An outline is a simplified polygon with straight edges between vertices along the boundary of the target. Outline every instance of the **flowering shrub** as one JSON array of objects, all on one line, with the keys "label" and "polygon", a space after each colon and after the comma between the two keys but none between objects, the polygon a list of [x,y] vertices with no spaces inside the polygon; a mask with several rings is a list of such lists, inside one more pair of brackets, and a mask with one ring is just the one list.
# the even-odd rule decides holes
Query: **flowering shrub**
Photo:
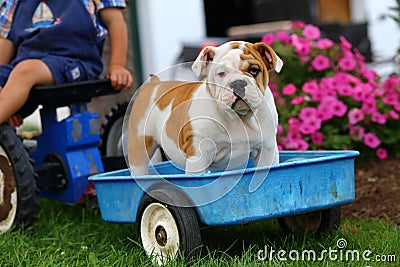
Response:
[{"label": "flowering shrub", "polygon": [[363,157],[372,156],[384,159],[391,153],[396,153],[395,149],[400,143],[400,104],[399,100],[400,90],[400,77],[390,77],[383,81],[373,70],[368,68],[362,55],[342,36],[337,44],[330,39],[322,38],[318,27],[300,22],[294,22],[291,32],[282,31],[265,35],[262,40],[272,46],[279,56],[284,60],[285,64],[280,74],[271,73],[269,85],[275,97],[280,123],[278,130],[278,140],[280,149],[296,150],[319,149],[355,149],[360,151]]}]

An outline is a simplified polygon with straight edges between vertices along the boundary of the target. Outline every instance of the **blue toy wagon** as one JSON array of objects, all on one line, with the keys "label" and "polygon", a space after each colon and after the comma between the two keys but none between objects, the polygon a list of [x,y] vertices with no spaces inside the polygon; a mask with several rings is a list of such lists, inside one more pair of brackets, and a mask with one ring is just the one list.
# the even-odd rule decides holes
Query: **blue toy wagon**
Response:
[{"label": "blue toy wagon", "polygon": [[144,248],[149,256],[154,256],[154,260],[161,264],[167,259],[174,258],[179,250],[186,256],[198,255],[201,242],[200,228],[204,226],[217,226],[238,224],[271,218],[278,218],[280,224],[284,230],[297,233],[323,233],[335,229],[339,226],[341,217],[341,206],[352,202],[354,198],[354,158],[360,154],[355,151],[285,151],[280,153],[280,163],[269,167],[252,167],[251,161],[245,169],[194,175],[188,175],[171,162],[162,162],[149,167],[149,175],[132,177],[128,169],[94,175],[88,178],[95,183],[102,218],[107,222],[126,223],[135,223],[137,232],[140,236]]}]

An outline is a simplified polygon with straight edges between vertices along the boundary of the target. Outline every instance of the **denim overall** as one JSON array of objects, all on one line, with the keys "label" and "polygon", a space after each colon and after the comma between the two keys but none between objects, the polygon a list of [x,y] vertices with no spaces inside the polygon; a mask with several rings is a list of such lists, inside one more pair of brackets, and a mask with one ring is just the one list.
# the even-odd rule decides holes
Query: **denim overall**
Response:
[{"label": "denim overall", "polygon": [[39,59],[45,63],[50,69],[57,84],[75,81],[88,80],[97,78],[100,74],[103,68],[101,58],[103,39],[98,37],[91,16],[81,0],[20,0],[14,16],[9,38],[14,44],[17,49],[16,55],[10,65],[0,66],[0,86],[6,82],[1,81],[2,77],[7,77],[12,68],[21,61],[27,59]]}]

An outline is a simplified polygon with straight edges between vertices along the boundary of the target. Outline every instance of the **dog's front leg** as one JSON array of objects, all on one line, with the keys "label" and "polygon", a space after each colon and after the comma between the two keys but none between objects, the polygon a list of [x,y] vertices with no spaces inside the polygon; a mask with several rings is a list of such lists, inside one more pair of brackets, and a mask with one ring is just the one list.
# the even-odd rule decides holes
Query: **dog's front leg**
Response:
[{"label": "dog's front leg", "polygon": [[206,173],[208,168],[213,162],[215,158],[216,154],[217,148],[214,141],[210,138],[206,138],[199,141],[200,142],[195,142],[193,148],[193,152],[186,154],[187,158],[186,163],[185,170],[187,174],[195,174]]},{"label": "dog's front leg", "polygon": [[279,153],[278,149],[276,145],[269,145],[263,144],[262,148],[261,148],[253,159],[254,161],[255,166],[259,167],[264,166],[271,166],[271,165],[279,163]]},{"label": "dog's front leg", "polygon": [[152,136],[136,136],[132,135],[129,140],[128,145],[128,154],[129,164],[131,175],[135,176],[146,175],[148,174],[148,165],[153,154],[157,146],[157,144],[154,140]]},{"label": "dog's front leg", "polygon": [[[271,165],[279,163],[279,153],[278,149],[276,145],[272,145],[268,146],[264,144],[264,146],[258,151],[257,155],[253,158],[255,166],[260,167],[270,167]],[[249,192],[253,192],[259,188],[259,187],[264,181],[267,177],[265,173],[264,168],[263,171],[259,172],[255,172],[251,181],[249,185]]]}]

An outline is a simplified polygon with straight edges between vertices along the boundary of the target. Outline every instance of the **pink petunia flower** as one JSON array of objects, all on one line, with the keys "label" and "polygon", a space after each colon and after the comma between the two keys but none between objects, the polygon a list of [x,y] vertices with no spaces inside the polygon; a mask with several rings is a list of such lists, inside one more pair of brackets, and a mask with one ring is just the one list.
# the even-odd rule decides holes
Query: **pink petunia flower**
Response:
[{"label": "pink petunia flower", "polygon": [[372,114],[376,112],[377,110],[377,104],[375,100],[376,99],[370,99],[365,101],[364,101],[361,108],[364,112],[366,114]]},{"label": "pink petunia flower", "polygon": [[286,137],[284,139],[284,147],[287,149],[299,150],[299,146],[303,146],[305,145],[301,143],[304,142],[304,141],[299,131],[293,127],[291,129],[290,127]]},{"label": "pink petunia flower", "polygon": [[304,120],[300,127],[300,129],[301,133],[309,135],[317,131],[321,128],[321,121],[316,117],[311,117],[306,120]]},{"label": "pink petunia flower", "polygon": [[354,51],[355,57],[358,62],[361,66],[365,65],[365,60],[364,56],[360,53],[358,49],[354,49],[356,50]]},{"label": "pink petunia flower", "polygon": [[319,85],[323,90],[327,91],[328,94],[333,96],[332,92],[333,90],[334,92],[338,85],[337,78],[335,77],[323,77],[320,81]]},{"label": "pink petunia flower", "polygon": [[400,79],[397,77],[393,77],[395,76],[391,77],[390,77],[385,80],[384,83],[385,88],[389,89],[390,90],[395,90],[395,89],[400,87]]},{"label": "pink petunia flower", "polygon": [[315,40],[319,38],[321,36],[319,28],[315,26],[308,24],[307,26],[306,24],[303,30],[303,35],[307,38],[311,40]]},{"label": "pink petunia flower", "polygon": [[292,131],[294,132],[290,131],[287,134],[287,135],[285,139],[286,140],[298,140],[302,138],[301,134],[300,132]]},{"label": "pink petunia flower", "polygon": [[382,160],[386,159],[388,155],[387,150],[383,148],[378,148],[376,152],[377,157]]},{"label": "pink petunia flower", "polygon": [[304,27],[305,23],[301,21],[294,21],[291,26],[292,31],[294,29],[300,28],[300,29]]},{"label": "pink petunia flower", "polygon": [[308,142],[307,142],[303,140],[298,140],[297,143],[297,150],[303,151],[308,149],[309,147],[309,146]]},{"label": "pink petunia flower", "polygon": [[350,50],[352,47],[351,43],[347,41],[347,40],[344,36],[340,36],[339,39],[341,41],[341,45],[344,50]]},{"label": "pink petunia flower", "polygon": [[296,52],[301,56],[301,60],[304,62],[306,62],[310,59],[308,57],[311,51],[311,47],[309,43],[302,43],[302,45],[301,49],[297,49]]},{"label": "pink petunia flower", "polygon": [[309,146],[309,144],[300,136],[302,135],[298,135],[294,137],[293,137],[289,135],[284,139],[284,145],[286,149],[293,150],[307,150]]},{"label": "pink petunia flower", "polygon": [[361,83],[361,80],[353,75],[352,74],[341,71],[337,71],[339,72],[335,72],[335,76],[338,83],[344,83],[348,84],[352,86],[356,86]]},{"label": "pink petunia flower", "polygon": [[342,101],[338,100],[334,101],[333,100],[332,107],[332,112],[335,116],[339,117],[343,117],[347,111],[347,105],[345,105]]},{"label": "pink petunia flower", "polygon": [[344,83],[342,84],[340,84],[337,88],[337,92],[338,90],[339,95],[344,96],[352,96],[353,94],[353,87],[348,84]]},{"label": "pink petunia flower", "polygon": [[371,133],[365,133],[363,137],[364,137],[364,144],[370,147],[371,148],[377,148],[381,143],[381,142],[377,136],[375,134]]},{"label": "pink petunia flower", "polygon": [[332,47],[335,43],[329,39],[325,38],[323,39],[318,40],[316,44],[315,43],[315,47],[322,50]]},{"label": "pink petunia flower", "polygon": [[304,96],[300,96],[295,98],[294,97],[291,101],[291,104],[298,105],[302,104],[303,103],[305,99]]},{"label": "pink petunia flower", "polygon": [[282,42],[285,43],[289,43],[291,40],[290,34],[286,31],[278,31],[276,34],[277,39]]},{"label": "pink petunia flower", "polygon": [[273,42],[274,44],[275,38],[274,34],[270,33],[267,34],[263,36],[261,41],[269,45],[271,45]]},{"label": "pink petunia flower", "polygon": [[294,141],[286,138],[285,140],[284,138],[284,141],[282,145],[283,145],[284,149],[289,150],[296,150],[297,148],[297,143]]},{"label": "pink petunia flower", "polygon": [[346,57],[339,59],[339,64],[340,68],[347,71],[351,71],[354,70],[357,64],[357,63],[354,58],[347,56],[349,57]]},{"label": "pink petunia flower", "polygon": [[288,122],[289,124],[288,129],[289,131],[288,136],[289,134],[290,133],[296,133],[296,134],[300,132],[300,129],[301,123],[298,119],[294,118],[289,118]]},{"label": "pink petunia flower", "polygon": [[334,117],[334,115],[332,111],[331,105],[327,103],[323,102],[321,102],[319,106],[317,108],[317,117],[322,121],[327,121],[332,118]]},{"label": "pink petunia flower", "polygon": [[363,84],[360,84],[356,85],[353,89],[353,96],[352,96],[354,100],[358,101],[362,101],[363,99],[364,92],[363,91]]},{"label": "pink petunia flower", "polygon": [[298,117],[303,121],[305,121],[311,118],[316,118],[317,116],[317,109],[313,107],[303,107],[300,112]]},{"label": "pink petunia flower", "polygon": [[395,111],[394,110],[390,110],[389,113],[389,118],[394,120],[398,120],[400,118],[399,114]]},{"label": "pink petunia flower", "polygon": [[292,34],[291,37],[291,43],[292,45],[295,49],[297,53],[301,56],[308,56],[311,51],[311,46],[309,42],[305,39],[300,37],[296,34]]},{"label": "pink petunia flower", "polygon": [[322,71],[330,67],[330,59],[327,57],[323,55],[319,54],[311,61],[311,64],[314,69],[318,71]]},{"label": "pink petunia flower", "polygon": [[385,104],[393,105],[397,102],[399,98],[399,94],[393,90],[387,90],[385,95],[382,100]]},{"label": "pink petunia flower", "polygon": [[285,85],[282,90],[283,95],[293,95],[296,91],[297,89],[294,84],[290,83],[290,84]]},{"label": "pink petunia flower", "polygon": [[396,102],[393,106],[395,110],[400,112],[400,102]]},{"label": "pink petunia flower", "polygon": [[350,110],[348,114],[349,122],[352,125],[354,125],[359,122],[363,120],[364,119],[364,115],[361,109],[357,108],[352,108],[354,109]]},{"label": "pink petunia flower", "polygon": [[385,124],[387,120],[385,115],[378,112],[375,112],[372,114],[371,121],[382,125]]},{"label": "pink petunia flower", "polygon": [[364,83],[360,83],[356,85],[353,90],[353,99],[357,101],[369,101],[373,100],[373,98],[372,93],[374,89],[370,84]]},{"label": "pink petunia flower", "polygon": [[378,75],[374,70],[370,69],[369,69],[364,65],[365,66],[361,66],[360,71],[363,76],[367,79],[369,83],[373,84],[375,83],[375,79],[379,76]]},{"label": "pink petunia flower", "polygon": [[308,81],[304,83],[302,87],[302,91],[306,93],[310,93],[310,94],[319,89],[319,88],[318,84],[316,80],[311,80],[313,81]]},{"label": "pink petunia flower", "polygon": [[312,100],[316,101],[317,102],[321,101],[327,97],[327,95],[328,91],[321,89],[319,89],[315,91],[310,95],[312,96]]},{"label": "pink petunia flower", "polygon": [[318,145],[322,145],[324,140],[323,135],[323,133],[317,131],[317,132],[312,133],[311,137],[311,141],[315,144]]}]

